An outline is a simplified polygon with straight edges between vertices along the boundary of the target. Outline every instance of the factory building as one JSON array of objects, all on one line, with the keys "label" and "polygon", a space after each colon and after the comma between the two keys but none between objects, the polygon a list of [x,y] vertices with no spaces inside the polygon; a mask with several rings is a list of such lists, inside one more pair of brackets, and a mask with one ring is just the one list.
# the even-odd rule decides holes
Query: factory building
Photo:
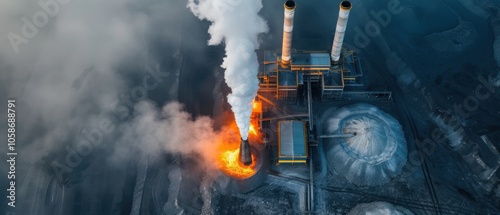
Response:
[{"label": "factory building", "polygon": [[[281,49],[261,51],[259,55],[259,89],[253,104],[249,141],[241,141],[240,161],[247,166],[251,164],[250,153],[259,157],[254,175],[230,181],[238,185],[238,191],[246,192],[255,188],[259,194],[263,189],[257,189],[266,174],[268,182],[292,193],[300,211],[307,213],[350,214],[411,214],[415,211],[430,211],[439,214],[443,211],[452,211],[446,203],[440,203],[433,180],[422,150],[426,150],[418,140],[411,140],[419,135],[412,117],[398,100],[392,100],[392,93],[375,84],[384,84],[385,80],[371,80],[371,65],[365,65],[356,52],[343,46],[351,5],[350,1],[342,1],[330,49],[321,51],[297,50],[293,48],[295,10],[301,7],[290,0],[284,3],[283,35]],[[500,165],[494,160],[491,166],[483,161],[478,148],[463,147],[456,150],[479,180],[497,182],[494,174]],[[485,185],[489,192],[497,192],[493,182]],[[344,209],[331,207],[327,204],[343,205]],[[491,135],[482,135],[482,139],[487,143]],[[232,183],[220,183],[220,187],[231,187],[226,185]],[[262,168],[258,165],[273,164]],[[384,91],[369,91],[376,88]],[[306,38],[294,37],[300,40]],[[466,211],[461,208],[456,211]]]},{"label": "factory building", "polygon": [[340,64],[332,66],[329,54],[326,52],[314,52],[298,51],[292,52],[290,64],[285,68],[280,62],[281,55],[276,51],[264,51],[264,61],[261,65],[259,76],[261,83],[259,92],[273,92],[275,96],[278,100],[296,100],[301,89],[306,89],[307,81],[311,80],[311,85],[316,86],[316,91],[323,99],[341,99],[345,86],[363,86],[363,74],[360,61],[356,53],[352,51],[345,51]]},{"label": "factory building", "polygon": [[[294,171],[294,175],[306,168],[310,175],[307,184],[307,211],[314,211],[314,162],[322,159],[312,158],[319,150],[315,147],[321,144],[325,159],[325,167],[350,183],[359,186],[378,186],[389,182],[400,173],[402,166],[406,163],[407,151],[404,134],[398,121],[374,106],[363,104],[342,107],[323,115],[319,123],[313,122],[315,115],[312,104],[315,99],[323,102],[344,100],[347,95],[357,94],[371,96],[378,92],[354,91],[364,88],[362,64],[356,52],[342,47],[350,11],[352,4],[348,1],[341,1],[335,33],[330,50],[318,51],[303,51],[293,49],[292,43],[295,11],[297,6],[294,1],[285,1],[284,6],[284,19],[282,45],[281,50],[264,50],[260,56],[259,73],[258,77],[260,82],[258,94],[254,104],[254,113],[251,118],[259,122],[259,127],[269,131],[263,137],[266,147],[270,148],[270,157],[277,172]],[[268,137],[271,142],[272,147],[268,147]]]},{"label": "factory building", "polygon": [[286,163],[306,163],[308,159],[308,141],[313,124],[312,120],[313,116],[311,102],[313,95],[322,99],[342,99],[345,87],[352,86],[363,86],[363,74],[360,61],[356,53],[342,48],[343,41],[346,29],[349,13],[352,6],[349,1],[341,1],[340,9],[331,50],[319,51],[300,51],[292,48],[292,40],[296,5],[294,1],[285,1],[284,6],[284,16],[282,50],[265,50],[261,59],[260,68],[258,77],[260,81],[259,92],[259,98],[274,104],[271,100],[282,101],[304,101],[307,93],[308,110],[307,119],[284,120],[277,122],[278,143],[277,164]]},{"label": "factory building", "polygon": [[264,51],[263,60],[260,66],[259,74],[260,86],[259,92],[272,92],[277,100],[296,100],[304,90],[309,81],[315,94],[319,94],[321,98],[328,99],[341,99],[345,86],[363,86],[363,82],[362,78],[363,74],[360,60],[355,52],[342,49],[342,45],[351,3],[347,1],[343,1],[340,6],[339,18],[333,43],[331,53],[324,51],[300,51],[292,49],[293,20],[296,4],[292,1],[287,1],[284,5],[285,9],[283,39],[282,51],[270,50]]}]

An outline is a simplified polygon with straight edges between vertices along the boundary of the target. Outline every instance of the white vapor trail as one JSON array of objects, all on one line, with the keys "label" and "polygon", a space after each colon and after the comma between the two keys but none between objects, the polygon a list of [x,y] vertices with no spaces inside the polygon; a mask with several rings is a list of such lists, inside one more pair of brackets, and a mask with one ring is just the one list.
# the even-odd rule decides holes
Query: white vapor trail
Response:
[{"label": "white vapor trail", "polygon": [[257,93],[259,82],[257,78],[258,72],[258,63],[255,51],[258,47],[258,35],[267,31],[267,25],[264,20],[258,13],[262,7],[262,0],[189,0],[187,7],[201,20],[206,19],[212,23],[208,31],[211,37],[207,44],[212,45],[217,45],[224,41],[225,45],[226,56],[221,67],[225,69],[225,78],[227,85],[231,88],[232,93],[228,95],[228,101],[235,115],[236,122],[239,128],[242,139],[247,139],[249,130],[252,107],[251,103]]}]

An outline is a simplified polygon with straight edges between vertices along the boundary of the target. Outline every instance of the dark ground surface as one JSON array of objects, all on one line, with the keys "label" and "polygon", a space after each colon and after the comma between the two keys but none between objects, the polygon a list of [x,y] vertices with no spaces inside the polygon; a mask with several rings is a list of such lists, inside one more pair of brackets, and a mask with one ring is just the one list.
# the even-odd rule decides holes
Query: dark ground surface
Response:
[{"label": "dark ground surface", "polygon": [[[428,115],[437,109],[450,109],[452,104],[462,102],[480,82],[476,78],[495,70],[491,47],[494,38],[487,21],[474,16],[458,3],[450,0],[437,1],[401,1],[406,12],[392,17],[393,21],[365,48],[355,47],[352,28],[348,29],[345,43],[356,49],[369,67],[365,69],[365,76],[371,86],[382,87],[394,92],[393,101],[354,101],[326,102],[315,100],[316,126],[320,127],[321,117],[328,108],[362,102],[374,104],[398,119],[403,126],[407,139],[409,152],[418,151],[414,140],[428,138],[435,127]],[[133,157],[123,168],[105,165],[107,153],[113,150],[112,144],[86,159],[86,165],[82,165],[61,182],[44,166],[55,160],[64,160],[64,154],[52,154],[21,178],[28,178],[26,183],[36,185],[34,190],[20,191],[34,195],[33,201],[21,202],[26,208],[18,210],[19,214],[131,214],[140,198],[138,214],[171,214],[182,211],[186,214],[199,214],[204,212],[204,193],[200,188],[206,178],[204,172],[198,169],[198,161],[171,154],[145,155],[148,159],[147,168],[141,170],[140,158]],[[493,193],[482,190],[479,182],[464,163],[462,157],[453,151],[445,144],[439,144],[430,154],[426,155],[425,167],[410,162],[405,166],[401,175],[385,186],[377,187],[357,187],[329,170],[324,161],[322,147],[312,148],[315,184],[314,211],[320,214],[345,214],[357,204],[376,201],[385,201],[408,208],[416,214],[435,214],[439,210],[444,214],[499,214],[498,199]],[[255,190],[239,194],[223,194],[217,184],[209,192],[212,199],[209,205],[215,214],[301,214],[307,207],[308,165],[277,165],[271,164],[270,169],[281,174],[270,174]],[[218,101],[211,94],[217,78],[214,73],[222,62],[224,51],[222,46],[211,47],[195,52],[189,47],[206,46],[208,22],[199,22],[193,15],[191,24],[181,31],[182,39],[180,51],[183,57],[177,98],[193,116],[214,116],[213,107]],[[297,1],[298,7],[295,18],[293,47],[297,49],[320,50],[329,50],[334,30],[338,1],[325,2],[316,0],[307,2]],[[433,49],[428,37],[433,33],[453,29],[459,22],[474,22],[478,38],[469,38],[473,44],[463,44],[464,49],[439,52]],[[500,128],[500,119],[498,113],[499,97],[498,93],[481,104],[464,123],[470,133],[480,135],[496,131]],[[261,36],[262,42],[261,49],[278,49],[281,43],[282,17],[282,1],[265,1],[261,14],[268,22],[270,32]],[[350,15],[349,26],[364,28],[364,24],[372,18],[367,15],[370,10],[383,10],[387,5],[369,1],[352,1],[355,7]],[[398,83],[398,72],[388,66],[390,61],[403,61],[413,72],[419,82],[413,81],[409,86]],[[160,57],[159,62],[168,72],[174,68],[171,57],[178,48],[153,44],[150,50]],[[169,79],[162,87],[150,94],[151,99],[159,105],[176,98],[165,96],[175,79]],[[169,172],[179,168],[182,175],[177,198],[170,193],[172,181]],[[438,23],[424,20],[441,13],[432,7],[440,8],[442,13],[449,15]],[[142,195],[138,198],[133,198],[142,175],[141,171],[145,171]],[[166,204],[172,198],[177,199],[178,211],[164,210]],[[404,20],[411,21],[417,18],[423,19],[410,27]],[[303,112],[303,107],[289,107]],[[224,102],[224,110],[228,110],[228,105]],[[399,59],[393,59],[392,51]],[[271,146],[271,153],[277,149]],[[457,43],[463,42],[458,38]]]}]

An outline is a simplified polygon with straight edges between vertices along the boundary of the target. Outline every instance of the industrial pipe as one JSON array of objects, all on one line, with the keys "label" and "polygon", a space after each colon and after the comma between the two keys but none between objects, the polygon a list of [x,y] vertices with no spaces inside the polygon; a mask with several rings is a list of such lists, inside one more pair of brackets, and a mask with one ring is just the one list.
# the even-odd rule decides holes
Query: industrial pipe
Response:
[{"label": "industrial pipe", "polygon": [[239,159],[241,163],[242,163],[246,166],[250,165],[252,163],[251,154],[250,148],[248,140],[245,140],[241,139],[239,155]]},{"label": "industrial pipe", "polygon": [[293,21],[295,9],[296,5],[294,1],[289,0],[284,3],[284,23],[282,47],[281,64],[283,65],[287,65],[290,63],[291,57],[292,34],[293,28]]},{"label": "industrial pipe", "polygon": [[352,4],[348,1],[342,1],[340,4],[340,8],[336,29],[334,40],[332,45],[331,56],[331,60],[332,60],[335,65],[339,62],[342,46],[348,20],[350,9],[352,8]]},{"label": "industrial pipe", "polygon": [[356,136],[356,134],[339,134],[337,135],[322,135],[317,138],[323,139],[334,138],[347,138]]}]

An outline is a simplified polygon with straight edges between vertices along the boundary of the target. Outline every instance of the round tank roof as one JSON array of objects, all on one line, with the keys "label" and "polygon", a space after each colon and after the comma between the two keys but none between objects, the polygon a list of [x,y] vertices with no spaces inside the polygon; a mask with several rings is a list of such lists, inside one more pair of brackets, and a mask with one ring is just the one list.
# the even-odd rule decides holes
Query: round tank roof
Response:
[{"label": "round tank roof", "polygon": [[385,184],[398,175],[405,164],[407,160],[407,145],[402,128],[398,121],[390,115],[372,105],[366,104],[356,104],[343,107],[336,110],[325,119],[324,135],[332,135],[351,134],[352,136],[325,140],[325,150],[328,167],[335,173],[344,177],[351,183],[361,186],[373,186]]}]

